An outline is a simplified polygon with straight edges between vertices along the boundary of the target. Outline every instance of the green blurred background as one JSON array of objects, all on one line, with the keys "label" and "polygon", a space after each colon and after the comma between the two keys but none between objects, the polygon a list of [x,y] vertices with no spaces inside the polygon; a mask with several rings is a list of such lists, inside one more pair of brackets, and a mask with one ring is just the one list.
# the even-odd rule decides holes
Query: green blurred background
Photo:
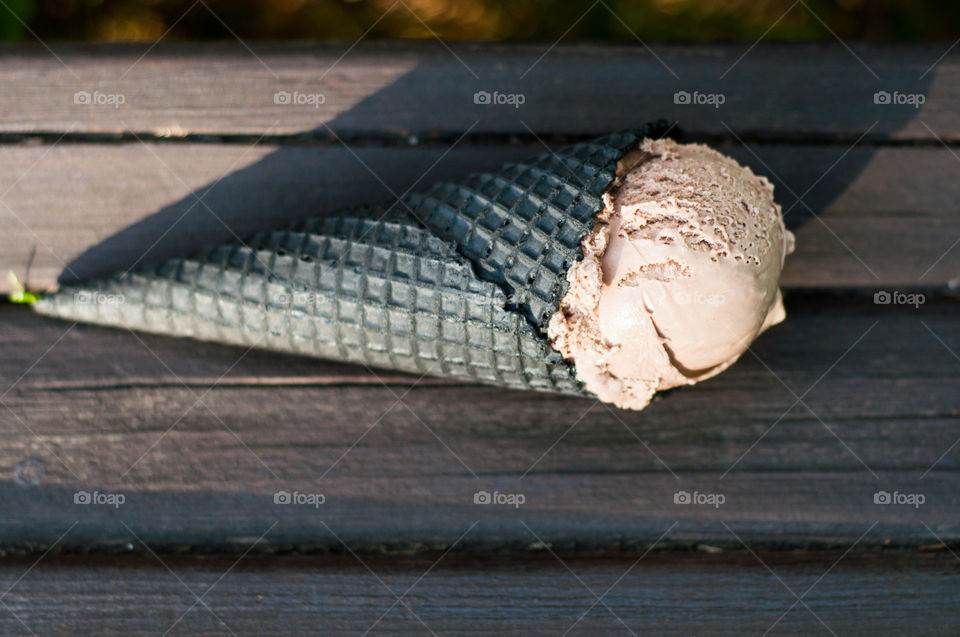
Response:
[{"label": "green blurred background", "polygon": [[430,38],[435,34],[451,40],[548,41],[634,41],[634,34],[648,41],[750,41],[762,37],[784,41],[828,40],[836,36],[845,39],[882,41],[956,39],[960,25],[960,3],[956,0],[719,0],[604,0],[607,5],[591,0],[244,0],[0,0],[0,39],[10,41],[49,40],[141,41],[233,38],[231,32],[244,39],[317,39],[354,40],[369,30],[368,38]]}]

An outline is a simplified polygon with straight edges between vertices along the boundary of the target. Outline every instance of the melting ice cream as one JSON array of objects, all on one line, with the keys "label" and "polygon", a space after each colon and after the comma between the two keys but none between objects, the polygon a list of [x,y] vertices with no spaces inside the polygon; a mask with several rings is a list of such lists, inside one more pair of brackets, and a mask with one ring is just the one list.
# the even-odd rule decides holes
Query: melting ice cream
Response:
[{"label": "melting ice cream", "polygon": [[580,381],[599,398],[624,408],[643,409],[657,391],[700,381],[722,372],[741,355],[760,332],[786,318],[778,285],[785,256],[793,251],[794,237],[783,225],[780,206],[774,202],[772,183],[707,146],[648,139],[619,163],[617,180],[604,197],[605,205],[592,232],[582,240],[583,258],[568,270],[569,289],[549,323],[548,336],[552,346],[574,365]]}]

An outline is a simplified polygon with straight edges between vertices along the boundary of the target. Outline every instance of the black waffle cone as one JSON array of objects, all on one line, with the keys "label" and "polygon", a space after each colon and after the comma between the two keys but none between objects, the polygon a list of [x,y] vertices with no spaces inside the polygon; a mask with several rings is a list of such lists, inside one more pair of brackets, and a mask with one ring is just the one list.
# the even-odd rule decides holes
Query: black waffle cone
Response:
[{"label": "black waffle cone", "polygon": [[455,377],[516,388],[584,393],[574,371],[546,341],[546,325],[567,290],[566,271],[582,255],[580,243],[603,208],[602,195],[615,181],[617,161],[650,130],[620,133],[578,144],[494,171],[472,175],[459,182],[444,182],[391,204],[338,216],[312,219],[286,230],[258,234],[247,242],[219,246],[195,258],[181,258],[78,286],[68,286],[36,303],[37,312],[72,320],[306,355],[422,374]]}]

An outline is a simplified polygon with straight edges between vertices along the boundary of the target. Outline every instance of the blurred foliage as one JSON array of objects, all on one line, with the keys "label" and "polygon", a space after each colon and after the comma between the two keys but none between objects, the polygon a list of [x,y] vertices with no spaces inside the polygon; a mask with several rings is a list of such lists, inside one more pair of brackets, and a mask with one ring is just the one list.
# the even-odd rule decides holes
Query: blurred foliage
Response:
[{"label": "blurred foliage", "polygon": [[784,41],[831,40],[834,34],[844,39],[889,41],[957,38],[956,26],[960,24],[960,3],[955,0],[808,0],[794,5],[794,0],[607,0],[597,3],[591,0],[0,0],[0,38],[7,40],[54,39],[109,41],[139,41],[231,38],[233,33],[244,39],[322,39],[353,40],[365,34],[367,38],[430,38],[435,34],[452,40],[546,41],[633,41],[635,36],[651,41],[751,41],[761,37]]},{"label": "blurred foliage", "polygon": [[26,30],[24,25],[33,19],[36,4],[34,0],[4,0],[6,4],[5,9],[0,9],[0,39],[7,40],[17,40],[21,38]]}]

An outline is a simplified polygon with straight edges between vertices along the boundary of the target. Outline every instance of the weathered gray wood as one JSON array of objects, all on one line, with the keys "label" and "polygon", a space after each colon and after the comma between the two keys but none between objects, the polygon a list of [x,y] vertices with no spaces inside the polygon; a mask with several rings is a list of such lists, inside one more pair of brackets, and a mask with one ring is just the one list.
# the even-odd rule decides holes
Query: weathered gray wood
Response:
[{"label": "weathered gray wood", "polygon": [[[476,146],[468,144],[405,149],[361,146],[351,151],[342,147],[256,146],[233,144],[71,144],[0,147],[0,224],[0,272],[12,269],[23,279],[31,250],[37,249],[29,283],[34,289],[49,289],[63,272],[83,277],[129,267],[147,251],[149,259],[196,250],[207,244],[234,239],[257,229],[358,203],[382,200],[411,187],[451,178],[544,151],[543,145]],[[797,234],[797,252],[788,259],[782,283],[787,287],[955,287],[960,271],[960,247],[954,245],[960,234],[960,181],[955,178],[960,162],[952,151],[944,148],[858,147],[848,151],[848,146],[793,146],[755,144],[721,146],[723,150],[774,180],[777,196]],[[0,278],[0,292],[10,291],[5,275]]]},{"label": "weathered gray wood", "polygon": [[[877,137],[932,140],[935,134],[955,141],[960,135],[960,122],[955,105],[960,97],[960,51],[947,52],[951,42],[891,46],[856,44],[849,49],[840,43],[782,44],[651,45],[656,57],[639,43],[630,46],[451,44],[448,48],[435,42],[412,43],[254,44],[251,50],[237,43],[179,44],[162,42],[158,45],[51,45],[59,60],[42,47],[7,46],[0,49],[0,130],[8,132],[88,132],[121,133],[128,129],[158,136],[313,133],[327,138],[325,124],[343,133],[456,136],[476,122],[475,133],[531,135],[528,128],[545,135],[598,134],[663,117],[695,132],[728,135],[726,126],[774,138],[826,135],[856,136],[868,130]],[[125,102],[117,108],[73,103],[78,91],[123,95]],[[678,104],[673,97],[677,91],[724,94],[722,106]],[[874,104],[875,91],[925,95],[923,106]],[[474,104],[476,91],[524,95],[522,106]],[[276,105],[273,96],[279,91],[324,95],[324,104]]]},{"label": "weathered gray wood", "polygon": [[[6,269],[25,279],[28,254],[37,249],[30,287],[47,290],[66,269],[82,277],[132,265],[149,247],[151,260],[293,219],[379,198],[542,151],[543,146],[664,117],[772,178],[799,242],[783,276],[790,319],[760,339],[742,361],[714,380],[664,396],[642,413],[616,411],[587,400],[493,389],[332,363],[56,322],[5,305],[0,313],[0,554],[54,550],[29,572],[36,556],[0,558],[0,633],[185,634],[360,634],[386,613],[371,634],[562,634],[596,599],[566,567],[601,595],[650,547],[724,552],[651,552],[609,592],[604,601],[636,634],[761,634],[779,620],[771,634],[851,633],[952,634],[959,630],[956,557],[940,543],[960,543],[960,374],[960,329],[953,300],[960,264],[956,143],[960,140],[960,48],[935,63],[951,43],[906,46],[760,45],[736,62],[749,45],[653,46],[662,63],[642,47],[557,46],[534,65],[547,46],[400,44],[362,44],[336,63],[350,45],[255,45],[256,57],[238,44],[54,45],[62,64],[41,47],[0,46],[0,141],[0,240],[0,292],[9,291]],[[873,305],[869,291],[898,288],[938,292],[919,308]],[[569,635],[625,630],[612,613],[598,605]],[[521,108],[474,104],[475,91],[524,94]],[[874,104],[877,90],[925,96],[923,108]],[[676,91],[724,94],[721,108],[675,104]],[[273,104],[277,91],[324,94],[319,107]],[[520,507],[474,504],[478,490],[523,495]],[[73,103],[81,91],[123,95],[119,109]],[[720,506],[675,504],[680,490],[723,495]],[[274,503],[277,491],[325,496],[317,507]],[[920,506],[875,504],[878,491],[924,497]],[[124,496],[119,507],[76,503],[78,492]],[[176,557],[176,551],[241,553],[255,549],[232,569],[233,557]],[[808,295],[802,288],[855,290],[851,296]],[[60,556],[61,550],[136,553],[90,557]],[[860,552],[864,548],[923,547],[930,551]],[[398,595],[416,583],[403,606],[390,610]],[[196,602],[187,585],[204,598],[220,621]],[[355,143],[353,152],[340,147],[331,130]],[[282,556],[289,550],[324,552],[323,556]],[[349,555],[345,541],[378,576]],[[445,549],[455,549],[418,581]]]},{"label": "weathered gray wood", "polygon": [[[5,308],[0,316],[7,339],[0,343],[0,377],[13,379],[30,370],[3,399],[0,473],[15,479],[0,486],[6,514],[0,521],[0,540],[10,547],[49,543],[76,521],[66,545],[78,547],[121,546],[127,536],[117,517],[141,525],[145,540],[165,548],[234,549],[278,519],[270,546],[331,547],[336,541],[324,524],[357,546],[414,548],[437,543],[479,520],[465,547],[477,550],[528,545],[524,522],[542,529],[549,542],[568,548],[635,546],[655,540],[672,522],[679,522],[664,546],[683,547],[699,542],[731,545],[727,523],[751,543],[773,547],[842,546],[877,524],[863,540],[866,546],[927,544],[960,539],[960,459],[956,452],[960,363],[946,347],[960,350],[960,330],[952,301],[932,301],[919,307],[875,306],[869,296],[830,300],[788,296],[789,321],[763,336],[745,358],[715,380],[672,392],[641,413],[610,410],[587,400],[389,376],[387,388],[365,369],[262,353],[243,350],[77,325],[36,318],[23,309]],[[73,504],[75,491],[123,492],[121,509]],[[474,505],[473,495],[480,490],[525,494],[522,507]],[[875,492],[922,493],[926,501],[919,507],[874,505]],[[673,504],[677,491],[725,494],[721,508]],[[274,492],[324,493],[321,507],[275,505]],[[42,466],[41,484],[29,484]]]},{"label": "weathered gray wood", "polygon": [[[476,557],[448,554],[433,566],[440,554],[413,558],[368,556],[261,556],[254,552],[234,564],[236,557],[161,556],[162,563],[149,555],[106,557],[49,556],[20,581],[15,582],[36,558],[0,560],[0,587],[14,586],[0,605],[0,630],[6,635],[84,634],[113,635],[147,634],[210,635],[364,634],[413,635],[445,634],[561,635],[623,634],[692,635],[761,634],[772,627],[771,635],[861,634],[880,635],[949,635],[960,629],[956,591],[960,583],[956,558],[945,551],[918,553],[770,553],[676,554],[652,552],[638,561],[640,553],[591,557],[544,552]],[[143,554],[145,549],[131,536],[132,544]]]},{"label": "weathered gray wood", "polygon": [[[778,198],[801,228],[798,254],[789,262],[783,283],[797,287],[945,286],[955,282],[959,258],[951,248],[960,230],[955,218],[955,154],[938,143],[960,138],[956,107],[960,55],[955,50],[939,60],[947,43],[896,47],[856,46],[853,53],[838,44],[761,45],[747,53],[743,45],[656,46],[658,59],[641,47],[557,46],[537,62],[546,47],[455,44],[453,53],[438,44],[258,45],[254,54],[239,45],[161,45],[149,50],[143,45],[56,45],[59,61],[42,47],[0,46],[0,134],[40,133],[39,144],[0,147],[1,267],[24,277],[29,251],[38,250],[30,285],[47,290],[66,267],[81,277],[130,265],[157,241],[149,256],[156,258],[246,233],[254,228],[381,197],[543,150],[534,135],[559,143],[559,137],[595,134],[662,117],[715,144],[734,142],[727,150],[779,184]],[[359,159],[333,139],[332,132],[378,144],[441,138],[441,144],[420,149],[358,147]],[[472,103],[476,90],[524,93],[525,102],[520,108]],[[719,108],[673,103],[679,90],[722,93],[727,101]],[[876,90],[925,95],[923,108],[873,103]],[[318,107],[274,104],[277,91],[324,94]],[[119,108],[74,103],[75,93],[123,95]],[[484,136],[503,141],[520,136],[523,145],[474,146]],[[757,140],[832,143],[825,146],[755,144]],[[140,139],[186,139],[202,143],[138,144]],[[447,156],[442,153],[465,131],[469,136]],[[922,148],[874,146],[913,140]],[[279,143],[332,143],[332,147],[269,145]],[[849,145],[865,133],[862,145],[843,157]],[[115,133],[130,143],[106,144]],[[811,211],[824,214],[825,224],[811,218]],[[12,289],[3,276],[0,293]]]}]

